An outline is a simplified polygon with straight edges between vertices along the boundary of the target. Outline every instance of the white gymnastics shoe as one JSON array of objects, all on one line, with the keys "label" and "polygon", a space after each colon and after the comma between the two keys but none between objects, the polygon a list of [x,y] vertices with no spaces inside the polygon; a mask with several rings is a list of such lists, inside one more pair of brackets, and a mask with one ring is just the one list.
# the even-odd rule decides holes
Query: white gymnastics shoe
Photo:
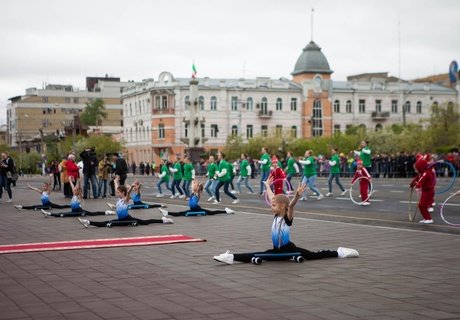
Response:
[{"label": "white gymnastics shoe", "polygon": [[337,250],[339,259],[340,258],[346,258],[359,257],[359,254],[357,250],[349,248],[339,247]]}]

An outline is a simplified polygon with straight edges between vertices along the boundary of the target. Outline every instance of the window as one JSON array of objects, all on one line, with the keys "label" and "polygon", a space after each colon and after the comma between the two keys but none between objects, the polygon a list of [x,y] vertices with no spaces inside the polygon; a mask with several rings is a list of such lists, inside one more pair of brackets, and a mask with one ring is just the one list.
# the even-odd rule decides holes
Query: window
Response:
[{"label": "window", "polygon": [[158,138],[160,139],[164,139],[165,137],[165,129],[164,124],[159,124],[158,127]]},{"label": "window", "polygon": [[190,107],[190,97],[188,96],[186,96],[184,100],[184,110],[188,110]]},{"label": "window", "polygon": [[70,103],[71,102],[71,98],[69,97],[65,97],[64,100],[65,103]]},{"label": "window", "polygon": [[378,112],[382,112],[382,100],[375,100],[375,111]]},{"label": "window", "polygon": [[238,97],[234,96],[232,97],[231,98],[231,111],[237,111],[238,109]]},{"label": "window", "polygon": [[410,101],[406,101],[404,108],[405,113],[411,113],[411,105]]},{"label": "window", "polygon": [[238,136],[238,129],[237,125],[233,125],[231,129],[231,135],[234,137]]},{"label": "window", "polygon": [[201,96],[199,98],[199,108],[200,110],[204,110],[204,98],[205,97]]},{"label": "window", "polygon": [[282,136],[282,132],[283,130],[282,125],[276,125],[275,129],[275,133],[277,137],[281,137]]},{"label": "window", "polygon": [[382,131],[383,127],[382,124],[377,124],[375,127],[375,131],[378,132],[378,131]]},{"label": "window", "polygon": [[322,136],[323,131],[322,124],[322,108],[321,101],[317,99],[316,99],[313,104],[312,126],[312,133],[313,137],[317,137]]},{"label": "window", "polygon": [[365,100],[363,99],[361,100],[359,100],[359,113],[364,113],[366,112],[365,107],[366,107],[365,104]]},{"label": "window", "polygon": [[167,109],[168,107],[168,98],[169,97],[165,96],[160,97],[162,98],[162,102],[161,107],[163,109]]},{"label": "window", "polygon": [[340,124],[334,124],[334,134],[339,133],[341,132],[341,128]]},{"label": "window", "polygon": [[276,111],[282,111],[282,100],[281,98],[277,98],[276,101]]},{"label": "window", "polygon": [[291,129],[290,134],[292,139],[293,138],[297,138],[297,128],[296,126],[292,126]]},{"label": "window", "polygon": [[204,138],[205,136],[205,124],[201,124],[201,137]]},{"label": "window", "polygon": [[339,100],[335,100],[334,103],[334,113],[340,113],[340,102]]},{"label": "window", "polygon": [[218,130],[219,132],[218,128],[218,125],[216,124],[211,124],[211,137],[216,138],[217,138]]},{"label": "window", "polygon": [[432,105],[432,107],[433,113],[437,114],[439,110],[438,108],[439,106],[437,101],[434,101]]},{"label": "window", "polygon": [[351,100],[347,100],[346,105],[346,112],[348,113],[352,113],[352,105]]},{"label": "window", "polygon": [[392,100],[391,103],[391,112],[394,113],[398,113],[398,100]]},{"label": "window", "polygon": [[416,112],[417,114],[421,114],[422,112],[422,103],[421,101],[417,101],[416,106]]},{"label": "window", "polygon": [[267,137],[268,135],[268,129],[267,125],[262,125],[261,128],[261,136],[263,137]]},{"label": "window", "polygon": [[290,102],[291,110],[292,111],[297,111],[297,98],[291,98],[291,104]]},{"label": "window", "polygon": [[247,125],[246,131],[247,139],[253,138],[253,125]]},{"label": "window", "polygon": [[248,97],[246,101],[246,107],[248,111],[252,111],[253,109],[253,98],[249,97]]},{"label": "window", "polygon": [[212,96],[210,102],[210,107],[211,111],[216,111],[217,109],[217,98],[214,96]]},{"label": "window", "polygon": [[78,97],[74,97],[76,98],[73,98],[73,102],[76,104],[80,103],[79,102],[79,98]]},{"label": "window", "polygon": [[263,115],[267,115],[268,113],[268,102],[267,98],[263,97],[261,101],[260,108],[261,106],[261,114]]}]

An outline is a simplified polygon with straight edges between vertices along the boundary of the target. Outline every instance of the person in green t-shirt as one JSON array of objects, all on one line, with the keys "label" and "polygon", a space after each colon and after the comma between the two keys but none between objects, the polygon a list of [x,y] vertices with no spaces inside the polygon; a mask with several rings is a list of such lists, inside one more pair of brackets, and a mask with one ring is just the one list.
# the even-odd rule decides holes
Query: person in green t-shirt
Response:
[{"label": "person in green t-shirt", "polygon": [[335,178],[336,183],[342,191],[341,195],[345,195],[346,191],[342,184],[341,184],[339,179],[340,177],[340,159],[338,153],[338,149],[332,147],[331,152],[331,158],[329,161],[330,168],[330,172],[328,182],[328,193],[325,195],[328,197],[332,195],[332,180]]},{"label": "person in green t-shirt", "polygon": [[[177,157],[175,162],[172,167],[169,168],[170,172],[173,176],[173,180],[171,184],[171,187],[173,195],[172,194],[171,198],[178,198],[182,199],[186,196],[185,195],[180,186],[180,185],[182,178],[182,168],[181,164],[180,159],[181,158]],[[180,193],[179,197],[176,193],[176,189]]]},{"label": "person in green t-shirt", "polygon": [[[304,160],[300,160],[299,162],[304,165],[302,184],[308,184],[310,190],[314,192],[318,196],[317,200],[321,200],[324,197],[316,186],[317,173],[316,170],[316,161],[313,155],[312,149],[305,152],[305,156]],[[300,200],[307,200],[305,193]]]},{"label": "person in green t-shirt", "polygon": [[271,166],[270,156],[267,149],[263,146],[261,150],[262,155],[259,161],[258,160],[261,177],[260,184],[260,194],[261,196],[264,192],[265,183],[264,183],[267,179],[270,173],[270,164]]},{"label": "person in green t-shirt", "polygon": [[206,172],[207,180],[204,187],[204,188],[209,195],[211,197],[206,201],[211,201],[215,199],[215,189],[217,185],[218,181],[214,176],[218,168],[216,163],[215,162],[214,156],[210,155],[208,160],[207,169],[207,174]]},{"label": "person in green t-shirt", "polygon": [[291,151],[288,151],[287,154],[286,168],[284,170],[286,174],[286,180],[287,180],[289,184],[289,188],[291,191],[294,190],[292,186],[291,181],[292,177],[299,173],[299,168]]},{"label": "person in green t-shirt", "polygon": [[159,192],[156,197],[162,197],[164,196],[162,192],[161,186],[163,183],[165,184],[167,189],[171,191],[172,191],[171,187],[169,185],[170,177],[170,173],[168,167],[168,163],[166,159],[162,159],[161,161],[160,174],[158,175],[159,179],[157,186]]},{"label": "person in green t-shirt", "polygon": [[251,175],[251,167],[248,160],[247,159],[247,155],[245,154],[241,154],[240,169],[240,175],[237,181],[237,184],[238,192],[241,193],[241,183],[245,181],[245,185],[252,195],[255,193],[252,187],[249,183],[249,178]]},{"label": "person in green t-shirt", "polygon": [[364,140],[361,143],[361,147],[359,151],[355,150],[354,153],[359,156],[363,163],[363,165],[372,177],[372,169],[371,154],[371,150],[368,146],[368,141]]},{"label": "person in green t-shirt", "polygon": [[220,196],[219,189],[224,185],[224,191],[229,197],[233,199],[233,204],[239,203],[239,199],[229,191],[230,174],[229,169],[228,163],[225,159],[225,154],[219,151],[218,156],[219,165],[215,175],[219,181],[216,187],[215,192],[215,197],[214,204],[220,204]]},{"label": "person in green t-shirt", "polygon": [[190,189],[191,183],[195,178],[195,170],[193,165],[188,157],[189,156],[184,156],[183,163],[184,161],[184,171],[182,189],[184,190],[186,197],[187,201],[190,197]]}]

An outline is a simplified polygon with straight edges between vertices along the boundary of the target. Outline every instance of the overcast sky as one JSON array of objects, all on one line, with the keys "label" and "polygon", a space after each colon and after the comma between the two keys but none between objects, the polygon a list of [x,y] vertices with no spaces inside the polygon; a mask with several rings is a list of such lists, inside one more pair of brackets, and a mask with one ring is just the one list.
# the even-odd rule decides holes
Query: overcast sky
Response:
[{"label": "overcast sky", "polygon": [[25,94],[25,88],[36,87],[41,88],[43,83],[71,84],[83,90],[86,76],[115,76],[124,81],[158,77],[162,71],[170,71],[176,77],[190,77],[193,60],[198,70],[198,77],[231,78],[266,76],[271,78],[290,77],[294,66],[305,45],[311,40],[311,11],[314,7],[313,40],[321,47],[333,71],[333,80],[345,80],[348,75],[366,72],[388,72],[392,75],[409,79],[447,72],[451,60],[460,60],[460,42],[457,37],[460,26],[460,0],[358,0],[354,1],[334,0],[158,0],[55,0],[8,0],[0,2],[0,123],[5,123],[8,98]]}]

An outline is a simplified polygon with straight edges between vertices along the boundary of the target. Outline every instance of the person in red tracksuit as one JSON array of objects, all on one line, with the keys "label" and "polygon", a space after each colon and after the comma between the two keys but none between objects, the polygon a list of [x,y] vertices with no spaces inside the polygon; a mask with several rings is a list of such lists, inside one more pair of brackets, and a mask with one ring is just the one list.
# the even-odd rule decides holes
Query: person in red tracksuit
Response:
[{"label": "person in red tracksuit", "polygon": [[284,180],[286,177],[286,175],[282,168],[281,169],[278,165],[278,160],[276,157],[272,157],[272,169],[270,173],[269,177],[273,177],[273,191],[275,195],[282,194],[284,194],[283,188]]},{"label": "person in red tracksuit", "polygon": [[369,190],[369,185],[371,181],[371,177],[369,173],[365,167],[363,165],[362,159],[357,161],[357,166],[355,174],[351,182],[352,185],[358,178],[363,177],[368,178],[366,179],[361,179],[360,182],[360,191],[362,203],[361,201],[360,205],[366,206],[370,205],[368,192]]},{"label": "person in red tracksuit", "polygon": [[432,169],[430,169],[428,165],[427,156],[419,155],[414,166],[415,170],[417,171],[417,175],[412,181],[410,185],[411,188],[416,188],[417,190],[421,190],[421,194],[418,206],[423,217],[424,218],[419,223],[428,224],[434,223],[428,209],[431,207],[434,202],[435,187],[436,183],[435,175]]}]

